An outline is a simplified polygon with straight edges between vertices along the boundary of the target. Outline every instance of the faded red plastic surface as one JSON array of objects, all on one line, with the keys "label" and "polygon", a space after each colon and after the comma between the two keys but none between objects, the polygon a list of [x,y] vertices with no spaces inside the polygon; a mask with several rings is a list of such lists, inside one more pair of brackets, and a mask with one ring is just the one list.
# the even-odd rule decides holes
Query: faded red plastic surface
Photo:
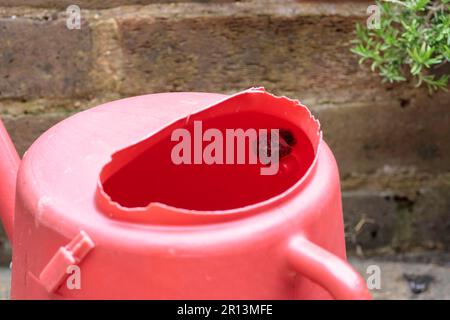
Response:
[{"label": "faded red plastic surface", "polygon": [[20,163],[20,159],[4,126],[0,118],[0,216],[7,235],[11,241],[13,237],[13,218],[15,195],[17,172]]},{"label": "faded red plastic surface", "polygon": [[[340,299],[370,299],[363,279],[345,262],[345,246],[338,172],[333,155],[321,138],[318,123],[299,102],[270,95],[258,87],[231,96],[201,93],[177,93],[148,95],[111,102],[70,117],[49,130],[38,139],[25,155],[18,174],[14,224],[12,297],[32,299],[104,299],[317,299],[334,297]],[[170,133],[174,128],[190,126],[194,120],[202,120],[205,127],[232,128],[282,128],[291,130],[297,142],[289,155],[281,159],[279,172],[273,176],[261,176],[257,165],[225,166],[175,166],[169,159],[171,146]],[[70,290],[64,283],[63,269],[70,263],[76,263],[81,269],[81,289]],[[8,198],[2,199],[3,220],[11,232]],[[14,180],[2,154],[0,176]],[[2,190],[10,188],[5,183]]]}]

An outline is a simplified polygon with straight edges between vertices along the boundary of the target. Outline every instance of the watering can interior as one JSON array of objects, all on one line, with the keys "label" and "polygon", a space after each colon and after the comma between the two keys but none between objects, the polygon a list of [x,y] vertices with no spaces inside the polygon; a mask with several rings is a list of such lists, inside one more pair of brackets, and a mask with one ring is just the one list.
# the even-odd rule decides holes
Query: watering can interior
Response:
[{"label": "watering can interior", "polygon": [[[266,113],[262,110],[255,110],[235,112],[236,107],[244,108],[240,105],[229,105],[226,101],[219,107],[228,110],[228,114],[216,116],[214,110],[222,111],[218,108],[209,109],[207,114],[201,112],[180,120],[154,135],[150,136],[151,141],[142,141],[142,148],[119,150],[127,160],[118,159],[120,155],[113,157],[113,161],[108,166],[115,167],[114,173],[103,173],[102,180],[104,191],[116,202],[122,206],[130,208],[147,206],[151,203],[161,203],[175,207],[191,210],[208,211],[234,209],[262,202],[283,193],[302,178],[314,160],[315,152],[310,139],[302,130],[289,120]],[[190,165],[181,165],[173,161],[171,151],[176,143],[170,139],[170,133],[180,128],[195,132],[194,124],[198,125],[201,121],[201,130],[198,135],[211,129],[220,131],[220,144],[214,152],[221,152],[219,160],[223,165],[212,165],[201,160],[199,164],[193,164],[193,155],[189,155]],[[281,128],[282,150],[282,157],[278,161],[276,171],[269,175],[261,175],[261,168],[268,166],[258,161],[258,131]],[[226,132],[228,128],[238,128],[247,133],[253,129],[256,134],[242,137],[249,140],[239,140],[232,132],[231,139]],[[237,155],[240,150],[237,143],[245,142],[243,163],[238,163]],[[229,164],[225,164],[226,153],[230,150],[229,141],[232,141],[231,151],[233,157]],[[193,149],[193,144],[202,137],[190,137],[188,149]],[[199,146],[202,157],[206,143],[202,141]],[[248,162],[253,155],[255,159],[253,164]],[[295,112],[291,112],[289,116],[294,117]]]}]

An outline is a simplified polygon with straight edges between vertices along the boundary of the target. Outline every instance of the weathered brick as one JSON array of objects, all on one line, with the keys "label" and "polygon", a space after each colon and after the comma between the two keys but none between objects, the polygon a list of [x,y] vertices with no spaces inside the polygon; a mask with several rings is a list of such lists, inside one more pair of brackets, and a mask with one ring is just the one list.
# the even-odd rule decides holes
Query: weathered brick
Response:
[{"label": "weathered brick", "polygon": [[46,97],[85,96],[92,85],[89,80],[89,72],[92,67],[92,43],[90,27],[84,23],[81,30],[68,30],[64,19],[53,19],[45,20],[17,17],[11,18],[0,18],[0,65],[0,98],[19,98]]},{"label": "weathered brick", "polygon": [[371,103],[360,103],[337,105],[313,109],[320,121],[324,132],[324,137],[331,147],[336,157],[342,176],[346,176],[352,172],[373,172],[386,166],[395,167],[413,167],[419,171],[434,172],[450,172],[450,114],[448,110],[450,103],[450,95],[445,92],[440,92],[431,97],[418,91],[415,97],[402,98],[400,93],[396,99]]},{"label": "weathered brick", "polygon": [[343,192],[343,200],[344,218],[346,226],[347,242],[347,248],[353,251],[358,246],[364,252],[369,253],[380,252],[386,250],[393,252],[402,252],[417,248],[428,250],[450,250],[450,224],[448,220],[450,204],[450,183],[434,186],[423,186],[414,191],[414,196],[409,196],[410,191],[389,190],[384,192],[366,191],[362,190]]},{"label": "weathered brick", "polygon": [[[346,101],[368,99],[374,91],[380,91],[379,79],[370,72],[359,68],[356,57],[349,51],[355,23],[363,20],[362,16],[349,16],[333,15],[330,7],[322,13],[319,9],[300,5],[274,5],[265,7],[257,6],[252,10],[240,11],[234,6],[227,6],[221,11],[215,10],[204,12],[204,8],[193,6],[189,13],[159,16],[152,14],[117,16],[124,56],[123,66],[126,76],[121,87],[123,93],[129,95],[150,92],[177,91],[197,91],[230,92],[253,86],[264,86],[271,92],[302,97],[313,97],[321,101]],[[304,13],[303,8],[310,10],[315,14]]]},{"label": "weathered brick", "polygon": [[78,6],[83,9],[106,8],[110,8],[125,5],[142,5],[158,3],[166,3],[189,2],[214,3],[223,2],[229,2],[240,1],[238,0],[111,0],[107,1],[97,0],[79,0],[75,1],[71,0],[0,0],[0,6],[26,6],[44,8],[54,8],[63,9],[73,4],[79,5]]}]

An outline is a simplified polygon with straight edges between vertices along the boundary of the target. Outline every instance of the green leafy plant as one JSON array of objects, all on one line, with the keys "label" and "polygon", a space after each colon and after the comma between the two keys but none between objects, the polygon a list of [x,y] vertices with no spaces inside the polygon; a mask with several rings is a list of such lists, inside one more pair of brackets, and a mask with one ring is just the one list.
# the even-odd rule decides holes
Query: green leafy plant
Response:
[{"label": "green leafy plant", "polygon": [[450,61],[450,0],[406,0],[402,1],[392,0],[376,1],[381,14],[378,27],[370,29],[365,25],[357,24],[356,29],[357,39],[353,42],[355,46],[350,51],[360,56],[360,64],[368,60],[371,64],[371,70],[379,73],[385,81],[393,82],[404,81],[411,77],[415,79],[418,87],[425,83],[431,92],[440,89],[447,89],[450,74],[437,75],[435,71],[441,68]]}]

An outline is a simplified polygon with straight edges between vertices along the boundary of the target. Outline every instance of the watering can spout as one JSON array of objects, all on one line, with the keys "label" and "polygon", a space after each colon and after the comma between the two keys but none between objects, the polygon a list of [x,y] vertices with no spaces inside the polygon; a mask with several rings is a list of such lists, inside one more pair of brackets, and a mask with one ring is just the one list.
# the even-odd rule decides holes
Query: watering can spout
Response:
[{"label": "watering can spout", "polygon": [[9,240],[12,241],[13,231],[13,227],[14,207],[15,199],[16,181],[18,169],[20,163],[20,159],[11,139],[6,130],[0,118],[0,217]]}]

